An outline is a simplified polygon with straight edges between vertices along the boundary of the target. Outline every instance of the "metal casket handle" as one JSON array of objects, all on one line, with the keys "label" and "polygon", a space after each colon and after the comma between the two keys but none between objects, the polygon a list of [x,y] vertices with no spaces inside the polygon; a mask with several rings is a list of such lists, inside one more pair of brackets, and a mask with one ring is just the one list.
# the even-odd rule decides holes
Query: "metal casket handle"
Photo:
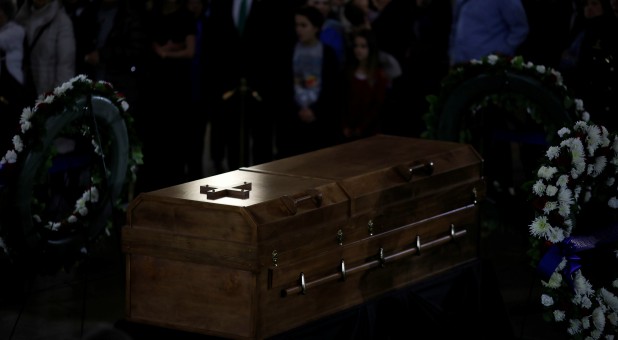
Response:
[{"label": "metal casket handle", "polygon": [[317,190],[308,190],[306,193],[299,196],[294,196],[294,197],[286,195],[281,197],[281,199],[288,210],[294,216],[297,212],[297,208],[300,203],[310,200],[313,201],[316,207],[320,207],[322,203],[322,193]]},{"label": "metal casket handle", "polygon": [[402,177],[407,181],[411,181],[414,176],[419,175],[432,176],[434,169],[434,161],[429,161],[424,163],[412,165],[405,165],[399,167],[399,172]]}]

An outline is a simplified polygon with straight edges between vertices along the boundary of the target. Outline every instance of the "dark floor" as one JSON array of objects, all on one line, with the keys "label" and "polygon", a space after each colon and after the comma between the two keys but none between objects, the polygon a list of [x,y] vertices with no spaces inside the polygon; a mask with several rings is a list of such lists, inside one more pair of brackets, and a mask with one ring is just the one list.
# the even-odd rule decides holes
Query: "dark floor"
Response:
[{"label": "dark floor", "polygon": [[[134,340],[159,338],[178,339],[204,339],[204,336],[127,323],[124,319],[125,295],[124,259],[120,249],[120,239],[112,235],[102,243],[98,251],[90,255],[90,259],[82,265],[67,272],[62,271],[55,275],[38,276],[31,280],[18,281],[8,273],[0,273],[1,287],[10,286],[13,291],[0,291],[0,340],[21,340],[123,339],[119,337],[93,337],[94,331],[113,330]],[[536,277],[526,254],[528,248],[525,206],[521,200],[508,196],[498,199],[497,205],[491,201],[485,202],[484,209],[490,213],[489,219],[495,222],[484,228],[480,256],[484,271],[484,295],[491,301],[483,304],[485,309],[481,315],[491,315],[487,320],[489,330],[502,322],[514,339],[554,339],[559,338],[548,322],[542,320],[540,306],[540,280]],[[505,339],[504,334],[486,335],[490,339]]]}]

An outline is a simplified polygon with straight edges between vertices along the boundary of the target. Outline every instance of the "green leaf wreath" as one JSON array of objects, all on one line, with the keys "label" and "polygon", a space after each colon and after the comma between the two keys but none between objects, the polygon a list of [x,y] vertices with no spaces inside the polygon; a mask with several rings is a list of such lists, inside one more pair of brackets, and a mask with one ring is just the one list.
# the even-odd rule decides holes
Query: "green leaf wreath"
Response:
[{"label": "green leaf wreath", "polygon": [[[560,73],[552,68],[527,62],[521,56],[511,57],[489,55],[480,59],[453,66],[442,82],[440,93],[427,96],[429,110],[423,117],[426,127],[422,137],[433,139],[450,139],[461,142],[470,142],[472,133],[466,123],[466,115],[474,116],[476,112],[490,105],[498,106],[514,115],[519,115],[523,112],[544,128],[548,139],[554,138],[555,132],[567,122],[589,115],[584,109],[581,100],[575,99],[566,86]],[[469,112],[465,114],[459,110],[466,110]]]}]

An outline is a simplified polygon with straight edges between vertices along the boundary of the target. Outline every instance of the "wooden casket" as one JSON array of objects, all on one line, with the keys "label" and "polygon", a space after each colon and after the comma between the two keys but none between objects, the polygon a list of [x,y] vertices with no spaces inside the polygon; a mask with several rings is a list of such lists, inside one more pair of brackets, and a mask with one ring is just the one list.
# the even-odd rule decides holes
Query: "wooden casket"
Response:
[{"label": "wooden casket", "polygon": [[382,294],[423,280],[479,259],[479,201],[484,197],[485,185],[482,175],[482,159],[471,146],[457,143],[382,135],[374,137],[238,170],[175,186],[141,194],[132,201],[127,211],[127,224],[122,231],[122,248],[126,258],[126,317],[128,321],[229,338],[267,338],[363,303]]}]

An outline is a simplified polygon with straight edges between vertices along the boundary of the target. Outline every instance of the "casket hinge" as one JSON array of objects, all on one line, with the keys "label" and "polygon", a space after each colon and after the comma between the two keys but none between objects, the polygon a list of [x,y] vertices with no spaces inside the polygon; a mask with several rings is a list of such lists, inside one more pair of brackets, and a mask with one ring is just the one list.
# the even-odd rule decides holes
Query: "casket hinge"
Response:
[{"label": "casket hinge", "polygon": [[273,250],[271,254],[271,255],[273,266],[277,267],[278,265],[278,254],[277,250]]}]

